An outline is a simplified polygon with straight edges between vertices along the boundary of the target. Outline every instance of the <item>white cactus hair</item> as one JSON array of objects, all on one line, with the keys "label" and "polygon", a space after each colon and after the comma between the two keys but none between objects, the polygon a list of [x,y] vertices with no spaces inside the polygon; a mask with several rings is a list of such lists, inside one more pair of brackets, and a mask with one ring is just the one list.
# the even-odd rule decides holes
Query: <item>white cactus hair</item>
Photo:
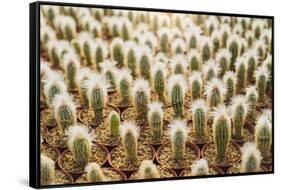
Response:
[{"label": "white cactus hair", "polygon": [[220,48],[222,49],[218,49],[220,50],[216,53],[215,58],[216,62],[220,62],[218,61],[222,58],[226,58],[228,61],[228,65],[229,63],[229,61],[231,57],[231,53],[228,49],[224,48]]},{"label": "white cactus hair", "polygon": [[[209,46],[211,55],[212,55],[213,49],[213,43],[210,37],[208,36],[201,36],[200,39],[200,48],[203,48],[204,45],[208,45]],[[202,52],[202,49],[201,50]]]},{"label": "white cactus hair", "polygon": [[108,43],[105,41],[99,38],[95,38],[94,40],[95,46],[94,44],[94,49],[98,49],[96,48],[101,47],[103,55],[104,59],[105,58],[107,57],[109,52],[108,51]]},{"label": "white cactus hair", "polygon": [[253,85],[252,85],[246,88],[246,96],[247,98],[250,94],[254,94],[256,98],[257,96],[258,98],[258,93],[255,86]]},{"label": "white cactus hair", "polygon": [[126,121],[121,124],[120,133],[121,138],[125,138],[123,137],[128,133],[126,132],[131,132],[135,138],[138,138],[139,134],[139,128],[134,122],[130,121]]},{"label": "white cactus hair", "polygon": [[196,100],[192,103],[190,111],[191,110],[193,112],[198,109],[202,109],[205,114],[209,113],[208,112],[208,107],[204,99],[199,99],[197,100]]},{"label": "white cactus hair", "polygon": [[92,130],[91,134],[88,130],[88,127],[84,125],[79,124],[75,124],[77,125],[70,126],[68,130],[67,129],[66,134],[68,137],[68,145],[70,150],[74,149],[73,148],[73,143],[78,137],[78,139],[82,138],[86,140],[90,145],[92,144],[92,140],[94,140],[94,134]]},{"label": "white cactus hair", "polygon": [[78,71],[80,67],[80,61],[78,55],[73,51],[75,50],[70,50],[72,51],[69,51],[64,54],[63,53],[62,60],[63,68],[66,72],[69,63],[74,63],[75,66]]},{"label": "white cactus hair", "polygon": [[252,23],[252,28],[254,29],[258,27],[260,27],[261,30],[264,29],[265,25],[265,21],[264,23],[263,19],[254,19]]},{"label": "white cactus hair", "polygon": [[[41,168],[48,168],[48,172],[51,172],[47,174],[51,177],[50,181],[51,179],[50,183],[54,183],[55,178],[54,180],[53,178],[55,177],[55,162],[50,158],[49,157],[42,154],[40,156],[40,160]],[[52,184],[47,184],[50,185]]]},{"label": "white cactus hair", "polygon": [[256,64],[259,58],[257,50],[253,48],[251,48],[247,50],[244,55],[247,59],[253,58],[255,60]]},{"label": "white cactus hair", "polygon": [[45,41],[44,40],[45,35],[48,35],[49,36],[49,40],[56,39],[56,32],[52,29],[54,28],[52,28],[48,25],[44,25],[40,27],[40,37],[41,41]]},{"label": "white cactus hair", "polygon": [[217,77],[219,70],[219,66],[215,60],[213,59],[208,59],[205,63],[205,65],[204,63],[202,67],[204,78],[205,78],[207,74],[210,70],[213,70],[214,72],[214,78]]},{"label": "white cactus hair", "polygon": [[[150,89],[148,81],[142,78],[139,78],[135,80],[133,86],[132,90],[132,94],[133,100],[134,98],[136,93],[140,91],[143,91],[146,95],[146,97],[147,95],[149,100],[150,98]],[[134,102],[136,101],[132,101]]]},{"label": "white cactus hair", "polygon": [[180,47],[184,53],[186,50],[186,43],[184,39],[182,38],[178,38],[180,37],[176,38],[172,41],[171,46],[172,52],[175,52],[177,47],[180,46]]},{"label": "white cactus hair", "polygon": [[82,80],[89,78],[90,78],[90,77],[93,72],[90,68],[86,67],[84,67],[80,69],[77,75],[76,79],[76,83],[79,85],[82,85],[80,84]]},{"label": "white cactus hair", "polygon": [[114,72],[116,72],[116,66],[117,62],[116,61],[112,61],[107,59],[108,60],[104,60],[101,64],[102,72],[103,75],[105,75],[105,73],[109,71]]},{"label": "white cactus hair", "polygon": [[148,113],[148,114],[149,119],[151,115],[156,112],[159,113],[161,118],[165,117],[164,116],[163,105],[163,103],[159,102],[155,101],[157,102],[153,102],[149,104],[148,105],[149,110]]},{"label": "white cactus hair", "polygon": [[63,76],[59,73],[55,71],[50,71],[52,72],[49,72],[47,76],[43,81],[44,85],[44,89],[43,90],[45,95],[48,95],[48,92],[50,88],[54,85],[58,86],[63,94],[65,92],[67,91],[67,87],[63,79]]},{"label": "white cactus hair", "polygon": [[235,108],[239,105],[243,106],[244,111],[244,115],[246,116],[249,109],[249,102],[248,104],[246,96],[242,95],[237,95],[233,97],[232,96],[231,103],[231,109],[230,107],[232,114],[233,118],[235,114]]},{"label": "white cactus hair", "polygon": [[158,40],[156,36],[155,37],[154,33],[150,32],[146,31],[148,32],[144,32],[140,37],[140,44],[142,45],[146,45],[146,42],[149,41],[152,43],[152,49],[150,50],[154,51],[157,48],[158,44]]},{"label": "white cactus hair", "polygon": [[205,21],[205,26],[210,27],[212,24],[214,27],[214,29],[217,29],[219,25],[219,23],[218,19],[214,16],[209,16]]},{"label": "white cactus hair", "polygon": [[264,60],[262,64],[265,65],[272,63],[272,55],[269,53],[268,52],[265,60]]},{"label": "white cactus hair", "polygon": [[[89,180],[90,176],[91,171],[95,170],[97,171],[101,170],[101,166],[97,163],[95,162],[91,162],[90,164],[89,162],[85,168],[85,172],[87,173],[87,177]],[[107,180],[106,176],[103,175],[104,180],[102,181],[107,181]]]},{"label": "white cactus hair", "polygon": [[[54,115],[56,117],[58,116],[58,112],[60,107],[66,105],[64,106],[68,106],[76,120],[76,106],[73,100],[73,97],[69,94],[66,92],[65,93],[59,94],[55,96],[53,101]],[[59,120],[58,118],[55,119]]]},{"label": "white cactus hair", "polygon": [[127,68],[123,68],[117,71],[117,82],[118,80],[117,84],[118,88],[117,89],[118,93],[122,93],[120,91],[121,88],[120,87],[120,81],[122,80],[126,80],[129,84],[131,87],[133,80],[133,79],[131,75],[131,70],[130,70]]},{"label": "white cactus hair", "polygon": [[164,28],[159,29],[157,32],[158,37],[161,38],[161,36],[165,34],[166,35],[168,36],[168,41],[170,41],[172,37],[171,34],[171,29],[166,27],[162,27]]},{"label": "white cactus hair", "polygon": [[155,174],[156,176],[153,177],[160,178],[160,175],[158,171],[157,167],[153,162],[153,160],[144,160],[141,163],[140,167],[139,165],[139,172],[142,177],[144,176],[147,170],[148,167],[151,171],[151,172]]},{"label": "white cactus hair", "polygon": [[119,46],[123,49],[122,52],[124,49],[124,42],[122,38],[118,37],[114,38],[111,42],[110,45],[109,49],[110,47],[110,53],[112,61],[113,60],[112,56],[114,55],[114,47],[117,45],[121,45]]},{"label": "white cactus hair", "polygon": [[165,63],[168,62],[168,59],[166,55],[162,52],[158,52],[154,57],[154,62],[157,62],[161,61]]},{"label": "white cactus hair", "polygon": [[169,131],[171,139],[173,139],[173,137],[174,137],[176,133],[180,131],[184,135],[184,139],[186,139],[187,138],[189,133],[190,133],[191,129],[187,127],[187,122],[184,120],[177,119],[175,120],[174,120],[168,125],[169,129]]},{"label": "white cactus hair", "polygon": [[200,64],[201,64],[201,53],[196,49],[190,49],[188,52],[187,58],[189,62],[190,62],[193,57],[196,57]]},{"label": "white cactus hair", "polygon": [[265,76],[265,77],[267,81],[269,77],[269,73],[266,67],[262,65],[263,66],[258,67],[256,71],[255,72],[256,82],[260,76]]},{"label": "white cactus hair", "polygon": [[227,41],[227,45],[228,49],[230,45],[234,40],[238,45],[238,48],[240,51],[241,45],[240,41],[241,42],[240,38],[237,34],[231,33],[230,34]]},{"label": "white cactus hair", "polygon": [[217,88],[221,94],[222,98],[223,98],[226,93],[226,88],[224,84],[221,80],[217,78],[213,78],[213,79],[210,80],[212,81],[207,82],[207,84],[205,88],[205,94],[208,95],[211,93],[212,93],[213,89]]},{"label": "white cactus hair", "polygon": [[139,73],[140,75],[140,63],[139,65],[142,56],[147,56],[149,60],[148,62],[151,66],[152,62],[152,52],[150,48],[148,47],[150,46],[144,45],[140,46],[138,46],[137,49],[137,62],[138,62],[137,66],[137,70]]},{"label": "white cactus hair", "polygon": [[173,86],[174,87],[175,85],[179,85],[181,88],[183,92],[184,95],[187,91],[187,84],[186,80],[183,75],[179,74],[174,74],[176,75],[171,75],[168,79],[168,92],[170,99],[172,95]]},{"label": "white cactus hair", "polygon": [[231,120],[229,112],[229,110],[225,105],[221,104],[217,107],[215,107],[213,112],[211,113],[213,118],[214,118],[213,125],[213,130],[215,134],[215,123],[216,123],[222,118],[224,118],[226,120],[227,124],[228,127],[231,132]]},{"label": "white cactus hair", "polygon": [[255,133],[257,134],[264,128],[266,128],[271,131],[272,129],[272,124],[270,120],[270,119],[272,119],[267,116],[269,115],[263,114],[259,116],[256,123],[255,129]]},{"label": "white cactus hair", "polygon": [[201,42],[199,42],[202,32],[201,28],[194,24],[190,24],[192,25],[189,25],[188,30],[186,30],[184,34],[184,37],[189,45],[191,38],[191,37],[195,36],[195,37],[197,40],[197,48],[199,47],[199,43]]},{"label": "white cactus hair", "polygon": [[185,71],[186,71],[189,65],[188,64],[187,57],[186,59],[185,55],[181,54],[177,54],[173,56],[169,65],[172,71],[174,71],[177,65],[180,64],[181,66],[184,70]]},{"label": "white cactus hair", "polygon": [[207,160],[202,158],[202,159],[197,160],[192,163],[191,168],[191,175],[193,176],[197,176],[198,174],[198,170],[204,170],[204,171],[208,176],[209,172],[209,167],[208,162]]},{"label": "white cactus hair", "polygon": [[41,60],[40,63],[40,74],[44,76],[44,77],[48,75],[50,71],[51,73],[52,71],[49,65],[50,65],[50,63],[46,61]]},{"label": "white cactus hair", "polygon": [[219,29],[222,36],[225,32],[226,33],[229,35],[231,34],[231,29],[229,25],[227,24],[222,24],[220,25],[220,29]]},{"label": "white cactus hair", "polygon": [[138,46],[136,42],[134,41],[126,41],[124,44],[124,50],[125,56],[124,54],[125,59],[124,59],[125,61],[123,62],[127,65],[125,66],[128,66],[128,60],[127,62],[128,58],[128,52],[132,50],[134,51],[136,58],[137,56],[137,48]]},{"label": "white cactus hair", "polygon": [[261,115],[267,117],[271,124],[272,120],[272,110],[268,108],[267,109],[263,109]]},{"label": "white cactus hair", "polygon": [[156,63],[152,65],[151,72],[152,77],[153,79],[155,75],[160,69],[162,72],[165,79],[167,75],[167,69],[166,64],[160,61],[156,62]]},{"label": "white cactus hair", "polygon": [[261,163],[262,158],[261,153],[258,149],[255,143],[250,142],[246,142],[248,143],[245,143],[241,149],[242,154],[241,159],[241,172],[245,172],[247,170],[244,168],[247,163],[249,157],[253,157],[255,158],[257,162],[256,165],[259,167]]},{"label": "white cactus hair", "polygon": [[[239,57],[236,59],[235,66],[235,71],[237,72],[238,71],[240,66],[244,65],[245,69],[247,69],[246,61],[245,57]],[[245,71],[245,75],[246,77],[246,73]]]},{"label": "white cactus hair", "polygon": [[[226,83],[226,82],[230,77],[233,81],[234,79],[234,84],[236,84],[237,80],[237,78],[236,74],[232,71],[226,71],[226,72],[223,78],[224,83]],[[233,86],[235,87],[237,85]]]}]

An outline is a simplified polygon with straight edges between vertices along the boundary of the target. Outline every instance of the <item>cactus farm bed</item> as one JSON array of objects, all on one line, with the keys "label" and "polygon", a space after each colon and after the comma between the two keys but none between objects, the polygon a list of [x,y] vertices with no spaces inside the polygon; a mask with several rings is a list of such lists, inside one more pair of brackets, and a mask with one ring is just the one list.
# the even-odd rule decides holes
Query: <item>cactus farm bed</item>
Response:
[{"label": "cactus farm bed", "polygon": [[271,55],[272,39],[271,21],[266,19],[239,17],[181,14],[158,12],[132,11],[93,8],[41,5],[40,49],[41,61],[40,65],[41,87],[40,95],[41,107],[40,117],[41,137],[41,185],[102,182],[190,176],[223,175],[238,173],[271,172],[272,164],[272,74],[272,59]]}]

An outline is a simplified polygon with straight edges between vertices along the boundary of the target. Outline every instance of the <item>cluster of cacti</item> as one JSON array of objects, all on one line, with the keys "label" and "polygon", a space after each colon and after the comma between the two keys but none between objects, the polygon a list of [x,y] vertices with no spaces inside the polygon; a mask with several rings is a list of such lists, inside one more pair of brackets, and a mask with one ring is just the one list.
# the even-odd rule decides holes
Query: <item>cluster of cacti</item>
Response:
[{"label": "cluster of cacti", "polygon": [[[199,176],[225,172],[225,166],[230,166],[227,172],[244,173],[264,171],[263,164],[270,164],[272,157],[272,76],[272,23],[270,19],[158,12],[136,11],[131,10],[42,5],[40,20],[40,103],[41,149],[46,146],[59,149],[59,156],[54,163],[43,157],[41,163],[41,185],[56,184],[58,179],[54,178],[54,172],[58,172],[60,176],[67,172],[78,182],[101,182],[113,180],[115,173],[124,180],[123,171],[128,179],[147,179],[165,177],[169,173],[173,175]],[[76,171],[85,172],[77,179]],[[179,172],[173,173],[174,169],[183,169]]]}]

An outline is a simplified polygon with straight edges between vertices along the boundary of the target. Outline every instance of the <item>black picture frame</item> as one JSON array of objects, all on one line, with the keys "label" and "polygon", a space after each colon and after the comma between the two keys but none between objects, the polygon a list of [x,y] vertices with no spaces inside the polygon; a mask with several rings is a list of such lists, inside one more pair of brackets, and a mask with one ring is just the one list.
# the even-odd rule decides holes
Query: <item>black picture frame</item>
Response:
[{"label": "black picture frame", "polygon": [[[44,2],[38,1],[29,4],[29,35],[30,43],[29,55],[30,63],[29,67],[30,71],[29,76],[29,124],[30,122],[29,131],[29,185],[34,188],[46,188],[65,187],[84,186],[95,185],[118,184],[124,183],[147,182],[156,181],[177,180],[192,179],[203,178],[226,177],[267,174],[273,174],[275,170],[274,163],[274,112],[274,40],[274,16],[254,15],[229,13],[209,12],[178,10],[162,9],[150,8],[132,7],[118,6],[104,5],[82,4],[71,3],[51,2]],[[272,22],[272,85],[272,155],[272,171],[249,173],[251,174],[244,173],[232,174],[218,175],[202,176],[182,177],[162,178],[158,179],[117,181],[111,181],[95,183],[68,184],[58,185],[53,185],[41,186],[40,183],[40,115],[40,41],[40,5],[47,5],[68,6],[79,7],[100,8],[143,11],[164,12],[194,14],[214,15],[221,16],[246,17],[253,18],[270,19]]]}]

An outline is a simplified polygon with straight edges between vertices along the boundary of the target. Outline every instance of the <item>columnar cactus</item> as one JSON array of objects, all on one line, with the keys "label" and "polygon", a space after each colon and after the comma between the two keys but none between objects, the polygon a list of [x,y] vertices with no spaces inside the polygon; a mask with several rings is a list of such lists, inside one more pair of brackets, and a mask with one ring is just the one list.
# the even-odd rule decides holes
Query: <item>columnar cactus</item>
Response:
[{"label": "columnar cactus", "polygon": [[125,153],[125,157],[126,159],[129,163],[133,163],[138,160],[138,134],[139,136],[138,128],[136,125],[130,122],[123,122],[121,128],[121,133],[122,145]]},{"label": "columnar cactus", "polygon": [[99,71],[101,71],[101,66],[100,64],[107,58],[108,54],[108,49],[107,45],[108,46],[103,40],[97,39],[95,41],[94,51],[93,49],[94,53],[93,51],[94,56],[94,60],[95,68]]},{"label": "columnar cactus", "polygon": [[154,33],[147,31],[145,33],[140,36],[140,44],[144,46],[146,45],[147,46],[150,48],[152,52],[155,52],[157,50],[158,46],[158,40]]},{"label": "columnar cactus", "polygon": [[218,28],[219,24],[217,17],[213,16],[209,16],[205,21],[205,34],[209,36],[212,36],[213,32]]},{"label": "columnar cactus", "polygon": [[120,131],[120,118],[119,114],[115,111],[111,111],[109,115],[109,127],[110,133],[113,138],[115,138],[119,137]]},{"label": "columnar cactus", "polygon": [[238,96],[233,97],[231,101],[231,115],[233,126],[233,138],[239,140],[241,140],[243,137],[243,130],[247,114],[248,110],[248,105],[246,97],[241,95],[236,95]]},{"label": "columnar cactus", "polygon": [[127,18],[123,18],[121,21],[121,29],[120,34],[121,32],[121,37],[122,37],[124,41],[129,40],[131,37],[132,29],[132,25],[131,21]]},{"label": "columnar cactus", "polygon": [[83,31],[78,34],[77,34],[76,38],[71,41],[71,44],[75,50],[77,54],[79,54],[82,58],[86,58],[84,52],[85,54],[84,49],[84,43],[90,39],[92,38],[92,36],[89,32]]},{"label": "columnar cactus", "polygon": [[265,40],[260,39],[258,40],[256,40],[253,48],[257,51],[257,55],[259,56],[260,60],[264,60],[266,55],[266,50],[267,46],[264,41]]},{"label": "columnar cactus", "polygon": [[198,50],[194,49],[192,49],[189,51],[188,58],[189,63],[190,67],[190,70],[193,71],[197,71],[201,70],[202,61],[201,60],[201,56]]},{"label": "columnar cactus", "polygon": [[152,67],[151,71],[152,83],[153,89],[157,94],[159,102],[160,101],[163,103],[165,103],[165,97],[166,83],[167,71],[165,63],[161,62],[156,62]]},{"label": "columnar cactus", "polygon": [[253,30],[255,34],[255,38],[258,39],[259,39],[262,32],[264,28],[265,24],[263,21],[264,20],[258,19],[254,19],[252,23],[252,30]]},{"label": "columnar cactus", "polygon": [[230,141],[231,135],[231,121],[229,115],[227,114],[227,110],[225,106],[221,105],[219,107],[215,109],[214,116],[214,121],[212,126],[213,130],[213,136],[216,149],[217,157],[218,162],[223,162],[225,158],[225,154]]},{"label": "columnar cactus", "polygon": [[133,77],[136,77],[137,59],[137,55],[138,55],[137,51],[138,51],[136,42],[131,41],[127,41],[129,42],[125,42],[124,49],[124,63],[126,67],[130,69]]},{"label": "columnar cactus", "polygon": [[240,51],[240,39],[237,35],[233,34],[231,34],[228,39],[227,42],[227,48],[230,52],[231,54],[230,65],[230,69],[233,70],[235,69],[235,64],[236,60],[240,54],[239,55]]},{"label": "columnar cactus", "polygon": [[118,18],[120,17],[114,16],[112,17],[110,17],[108,21],[108,27],[110,35],[114,38],[121,37],[121,25],[122,23],[120,19]]},{"label": "columnar cactus", "polygon": [[50,158],[46,156],[42,155],[40,157],[40,181],[41,185],[50,185],[54,184],[55,180],[55,162]]},{"label": "columnar cactus", "polygon": [[202,69],[203,71],[204,81],[206,81],[206,82],[211,80],[212,79],[217,77],[219,69],[219,65],[214,61],[216,60],[210,59],[209,60],[208,59],[204,65],[203,65]]},{"label": "columnar cactus", "polygon": [[231,27],[227,24],[221,24],[220,26],[221,40],[222,44],[220,45],[224,48],[228,47],[227,46],[227,42],[231,34]]},{"label": "columnar cactus", "polygon": [[213,45],[213,52],[215,53],[219,52],[217,51],[221,48],[221,44],[220,37],[221,39],[221,34],[219,30],[216,30],[212,33],[211,38]]},{"label": "columnar cactus", "polygon": [[147,121],[148,105],[150,101],[150,90],[148,81],[143,79],[137,79],[134,83],[132,91],[132,97],[133,105],[137,114],[137,121],[138,119],[141,124],[148,122]]},{"label": "columnar cactus", "polygon": [[187,125],[185,121],[181,120],[175,120],[169,125],[170,129],[170,134],[172,150],[174,159],[177,163],[181,164],[184,158],[185,154],[186,142],[187,136],[189,132],[188,128],[185,126]]},{"label": "columnar cactus", "polygon": [[78,73],[76,79],[76,85],[77,83],[79,93],[82,99],[82,103],[84,106],[88,106],[88,104],[87,89],[85,87],[85,81],[89,79],[92,73],[92,71],[88,68],[81,68]]},{"label": "columnar cactus", "polygon": [[71,48],[70,43],[64,40],[60,40],[52,39],[54,40],[49,40],[47,44],[48,56],[52,65],[58,68],[61,67],[61,62],[62,62],[61,58],[63,54],[63,53],[67,51],[67,49]]},{"label": "columnar cactus", "polygon": [[152,160],[143,160],[139,168],[139,172],[141,177],[141,179],[145,179],[160,178],[160,174],[156,166],[153,162]]},{"label": "columnar cactus", "polygon": [[63,68],[65,73],[65,77],[67,80],[68,86],[70,90],[72,90],[76,88],[77,84],[76,84],[78,72],[80,67],[80,61],[76,53],[72,52],[74,53],[67,52],[62,56]]},{"label": "columnar cactus", "polygon": [[205,93],[207,97],[207,103],[210,108],[216,107],[217,106],[222,103],[223,103],[225,97],[226,91],[225,85],[224,85],[222,81],[216,78],[213,78],[212,80],[208,82],[206,87],[205,89]]},{"label": "columnar cactus", "polygon": [[119,70],[117,74],[117,89],[118,93],[120,96],[121,102],[120,100],[120,105],[125,106],[129,106],[131,101],[131,94],[132,82],[133,80],[129,69],[125,68],[124,68],[120,70]]},{"label": "columnar cactus", "polygon": [[202,53],[202,59],[203,61],[207,61],[209,59],[213,57],[213,44],[211,39],[209,38],[211,37],[201,37],[200,40],[200,49]]},{"label": "columnar cactus", "polygon": [[240,93],[245,91],[246,81],[246,65],[245,61],[246,62],[245,58],[240,57],[240,59],[239,57],[235,63],[236,68],[235,71],[237,80],[236,89],[236,93]]},{"label": "columnar cactus", "polygon": [[191,174],[192,176],[196,176],[209,175],[209,168],[208,161],[204,159],[201,159],[194,161],[191,166]]},{"label": "columnar cactus", "polygon": [[182,76],[184,75],[176,74],[178,75],[173,75],[169,77],[168,82],[168,91],[169,99],[172,105],[174,112],[176,118],[182,118],[184,115],[183,110],[184,112],[184,107],[185,97],[187,89],[187,84],[185,78]]},{"label": "columnar cactus", "polygon": [[255,119],[256,115],[256,106],[258,98],[258,94],[255,88],[255,86],[251,86],[246,89],[246,95],[248,106],[248,111],[247,118],[248,120],[252,120]]},{"label": "columnar cactus", "polygon": [[151,49],[147,46],[143,46],[138,49],[138,50],[137,69],[138,75],[149,81],[150,81],[150,71],[152,63],[152,56]]},{"label": "columnar cactus", "polygon": [[237,81],[235,73],[231,71],[227,71],[224,76],[223,78],[224,84],[226,88],[226,92],[225,101],[227,104],[231,101],[231,98],[235,95],[236,91],[236,83]]},{"label": "columnar cactus", "polygon": [[102,122],[104,115],[104,110],[106,106],[107,102],[107,97],[108,97],[107,93],[107,89],[108,85],[105,78],[101,75],[96,73],[93,73],[89,80],[85,81],[85,86],[87,89],[87,93],[89,104],[89,108],[93,110],[94,112],[94,122],[97,126],[98,125]]},{"label": "columnar cactus", "polygon": [[197,26],[193,24],[194,25],[190,25],[189,29],[187,31],[184,35],[186,40],[188,44],[188,46],[187,44],[189,50],[193,49],[197,49],[199,46],[200,40],[200,36],[202,32],[200,27]]},{"label": "columnar cactus", "polygon": [[53,23],[56,16],[59,15],[59,11],[60,11],[58,6],[48,5],[43,5],[42,7],[43,13],[45,17],[51,24],[53,27]]},{"label": "columnar cactus", "polygon": [[112,61],[116,61],[118,67],[122,67],[124,64],[124,43],[122,39],[120,38],[114,38],[111,43],[110,46],[110,56]]},{"label": "columnar cactus", "polygon": [[95,163],[90,163],[86,166],[85,170],[87,174],[87,182],[100,182],[107,181],[107,180],[99,164]]},{"label": "columnar cactus", "polygon": [[45,48],[47,47],[45,47],[48,42],[48,41],[55,40],[56,38],[56,34],[54,30],[49,26],[47,25],[43,25],[45,26],[40,27],[40,41],[43,47]]},{"label": "columnar cactus", "polygon": [[64,39],[66,39],[70,41],[71,40],[77,35],[76,26],[75,20],[71,17],[69,16],[60,16],[56,18],[61,18],[61,19],[58,24],[59,24],[60,29],[62,32]]},{"label": "columnar cactus", "polygon": [[257,148],[256,144],[247,142],[248,143],[245,143],[241,149],[242,155],[241,162],[241,166],[240,170],[242,173],[259,172],[260,170],[260,166],[262,158],[261,155],[260,151]]},{"label": "columnar cactus", "polygon": [[246,60],[247,76],[247,81],[250,82],[254,82],[255,78],[254,80],[254,73],[258,64],[258,59],[257,52],[253,49],[246,51],[246,57],[245,62]]},{"label": "columnar cactus", "polygon": [[248,44],[248,48],[252,48],[255,40],[254,32],[252,30],[248,30],[247,32],[246,30],[245,37],[246,39]]},{"label": "columnar cactus", "polygon": [[148,114],[148,121],[150,132],[152,139],[152,141],[157,143],[161,142],[161,139],[163,135],[163,126],[164,114],[162,106],[163,106],[162,103],[157,102],[153,102],[148,105],[149,109]]},{"label": "columnar cactus", "polygon": [[264,62],[263,63],[264,67],[266,67],[268,72],[268,81],[266,87],[267,87],[267,91],[271,91],[272,89],[272,58],[271,54],[268,53],[266,58]]},{"label": "columnar cactus", "polygon": [[258,94],[258,102],[263,103],[265,99],[266,88],[268,77],[268,75],[267,68],[263,66],[262,66],[258,68],[255,73],[256,81],[256,87]]},{"label": "columnar cactus", "polygon": [[171,44],[171,51],[173,55],[180,54],[182,54],[186,52],[186,42],[181,38],[177,38],[173,40]]},{"label": "columnar cactus", "polygon": [[197,139],[201,139],[205,136],[206,132],[205,134],[207,124],[208,116],[207,114],[208,108],[205,101],[203,99],[199,99],[195,101],[194,101],[191,106],[192,116],[193,130],[195,133]]},{"label": "columnar cactus", "polygon": [[89,163],[92,152],[91,147],[92,149],[92,137],[90,133],[89,134],[88,129],[86,126],[78,125],[73,125],[75,126],[71,126],[66,133],[68,137],[68,146],[73,156],[75,162],[78,167],[83,168]]},{"label": "columnar cactus", "polygon": [[219,74],[218,74],[221,79],[229,68],[231,56],[231,54],[227,49],[223,48],[224,49],[220,49],[216,54],[216,55],[215,59],[217,63],[219,66]]},{"label": "columnar cactus", "polygon": [[194,71],[189,78],[189,84],[190,88],[191,96],[192,101],[196,101],[194,100],[201,98],[202,94],[203,87],[203,83],[201,75],[201,73],[199,72]]},{"label": "columnar cactus", "polygon": [[171,72],[174,74],[181,74],[185,75],[186,71],[187,71],[188,63],[187,59],[186,58],[183,54],[175,54],[177,55],[173,56],[170,64]]},{"label": "columnar cactus", "polygon": [[94,54],[95,44],[93,39],[84,39],[84,41],[82,45],[83,54],[85,58],[87,66],[93,67],[94,65],[94,56],[95,56]]},{"label": "columnar cactus", "polygon": [[106,80],[109,85],[109,87],[116,88],[117,79],[117,75],[116,62],[113,62],[109,60],[106,60],[100,64],[101,66],[103,76],[107,79]]},{"label": "columnar cactus", "polygon": [[168,28],[162,28],[158,30],[158,35],[160,47],[160,50],[166,54],[170,51],[170,46],[169,46],[171,38],[170,40],[170,29]]},{"label": "columnar cactus", "polygon": [[258,118],[255,129],[255,141],[259,150],[260,150],[263,159],[266,159],[270,154],[272,142],[272,125],[270,120],[267,115],[263,114]]}]

